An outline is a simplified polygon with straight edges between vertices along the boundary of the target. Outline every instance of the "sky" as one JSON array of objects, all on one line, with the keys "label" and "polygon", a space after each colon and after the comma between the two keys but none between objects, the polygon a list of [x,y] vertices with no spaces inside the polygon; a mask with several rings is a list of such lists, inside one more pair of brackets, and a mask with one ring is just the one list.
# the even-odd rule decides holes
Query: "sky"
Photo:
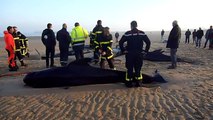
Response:
[{"label": "sky", "polygon": [[130,29],[130,22],[135,19],[138,23],[138,29],[145,31],[160,31],[163,29],[167,31],[172,30],[172,21],[177,20],[179,25],[182,30],[198,28],[208,29],[210,25],[213,25],[213,0],[9,0],[0,0],[0,31],[2,31],[0,34],[2,37],[2,33],[9,25],[13,26],[17,26],[20,31],[26,35],[35,35],[41,34],[42,30],[46,28],[47,23],[53,23],[53,30],[56,32],[61,29],[63,23],[68,23],[68,31],[71,31],[74,26],[74,22],[79,22],[81,26],[85,28],[89,31],[92,31],[96,24],[98,19],[102,20],[103,26],[108,26],[111,31],[126,31]]}]

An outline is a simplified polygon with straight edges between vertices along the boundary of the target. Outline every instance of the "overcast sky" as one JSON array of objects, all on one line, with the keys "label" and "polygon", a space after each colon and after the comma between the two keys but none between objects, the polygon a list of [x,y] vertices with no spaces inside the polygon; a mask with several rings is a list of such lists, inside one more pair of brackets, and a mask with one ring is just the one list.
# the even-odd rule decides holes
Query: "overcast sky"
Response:
[{"label": "overcast sky", "polygon": [[73,27],[75,22],[79,22],[81,26],[85,27],[89,32],[93,29],[96,24],[97,20],[101,19],[104,26],[110,27],[111,31],[125,31],[130,29],[130,22],[135,19],[138,23],[138,28],[146,31],[171,30],[172,26],[172,21],[177,20],[182,30],[188,29],[192,29],[200,27],[204,29],[209,28],[209,26],[213,24],[213,13],[212,15],[213,7],[213,0],[9,0],[0,0],[0,9],[1,13],[0,20],[0,28],[1,34],[5,30],[8,25],[17,26],[22,33],[28,34],[37,32],[40,34],[41,31],[46,28],[46,24],[50,22],[53,24],[53,29],[55,32],[58,31],[63,23],[67,23],[69,32]]}]

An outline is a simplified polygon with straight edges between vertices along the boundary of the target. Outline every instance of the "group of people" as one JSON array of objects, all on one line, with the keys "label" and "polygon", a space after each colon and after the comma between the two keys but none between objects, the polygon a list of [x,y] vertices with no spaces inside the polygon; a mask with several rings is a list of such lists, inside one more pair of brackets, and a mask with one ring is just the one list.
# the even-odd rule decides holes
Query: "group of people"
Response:
[{"label": "group of people", "polygon": [[[66,66],[68,59],[68,54],[69,44],[71,43],[73,49],[75,53],[76,61],[84,58],[83,50],[84,50],[85,41],[89,35],[87,30],[80,26],[81,25],[76,21],[75,26],[69,35],[66,24],[64,24],[61,30],[57,32],[56,37],[52,29],[52,24],[48,23],[46,28],[42,33],[42,38],[41,38],[43,43],[46,47],[46,67],[49,67],[49,55],[51,59],[50,67],[54,67],[54,55],[56,42],[56,38],[59,42],[60,56],[60,61],[62,66]],[[123,53],[126,54],[126,65],[127,69],[126,77],[126,81],[125,85],[128,87],[132,87],[133,85],[137,86],[141,86],[143,77],[142,78],[141,70],[143,63],[143,55],[149,51],[150,45],[150,41],[146,34],[142,31],[137,29],[137,21],[132,21],[130,25],[132,30],[126,32],[119,41],[119,45]],[[113,40],[112,35],[109,27],[102,27],[102,21],[98,20],[96,25],[93,30],[90,37],[90,45],[94,50],[93,58],[94,62],[99,63],[101,68],[105,69],[105,61],[107,61],[109,65],[110,69],[114,70],[116,69],[113,63],[113,52],[112,48]],[[116,33],[115,36],[118,43],[119,33]],[[145,50],[143,50],[144,42],[146,46]],[[127,46],[123,46],[125,42],[127,42]],[[133,80],[136,80],[136,83],[133,83]],[[133,72],[135,69],[135,73]]]},{"label": "group of people", "polygon": [[197,49],[199,47],[200,49],[201,45],[201,41],[204,34],[203,30],[200,28],[198,29],[200,30],[193,29],[195,30],[191,33],[192,32],[188,29],[185,33],[185,44],[189,44],[190,42],[190,35],[192,34],[193,41],[193,45],[195,43]]},{"label": "group of people", "polygon": [[[191,33],[189,29],[185,32],[185,44],[189,44],[190,40],[190,36],[192,35],[193,41],[193,45],[194,43],[196,44],[196,48],[200,48],[201,46],[202,37],[204,36],[204,33],[202,29],[200,27],[199,30],[195,31],[197,30],[195,28],[194,31]],[[210,28],[206,31],[205,36],[205,38],[206,40],[203,48],[207,48],[206,47],[209,41],[209,49],[213,49],[213,30],[211,25]]]},{"label": "group of people", "polygon": [[[67,30],[67,26],[65,23],[62,25],[62,29],[57,32],[56,37],[52,29],[52,24],[50,23],[47,24],[47,29],[46,29],[42,32],[42,36],[41,39],[46,48],[46,67],[54,67],[54,57],[55,51],[56,39],[58,40],[59,44],[60,56],[60,60],[61,66],[66,66],[68,62],[69,45],[71,44],[77,61],[84,58],[84,54],[83,52],[85,45],[85,41],[88,37],[89,35],[87,30],[80,26],[81,25],[77,22],[73,25],[75,26],[72,30],[70,34]],[[90,45],[94,50],[94,60],[100,61],[98,60],[101,59],[100,64],[101,68],[105,68],[105,64],[104,61],[107,60],[111,69],[115,69],[112,59],[113,58],[112,47],[113,39],[112,41],[112,36],[109,31],[109,27],[102,27],[102,23],[100,19],[97,23],[97,25],[94,29],[92,35],[92,41],[90,41]]]},{"label": "group of people", "polygon": [[[87,30],[80,26],[80,24],[76,22],[74,26],[75,26],[72,30],[71,35],[67,30],[67,26],[65,23],[62,25],[62,29],[57,32],[56,36],[52,29],[52,24],[50,23],[47,24],[47,27],[42,33],[41,39],[46,48],[46,67],[54,67],[54,58],[55,54],[56,38],[59,43],[60,57],[60,62],[61,66],[66,66],[68,62],[69,47],[71,43],[72,45],[72,47],[75,53],[76,60],[78,60],[84,58],[83,50],[84,48],[85,40],[87,39],[88,35],[88,34]],[[50,57],[50,61],[49,59]]]},{"label": "group of people", "polygon": [[[58,40],[59,44],[60,56],[60,60],[61,66],[66,66],[68,62],[68,56],[70,43],[72,47],[77,61],[84,58],[84,54],[83,52],[85,45],[85,41],[88,37],[89,36],[88,32],[85,28],[81,27],[79,23],[77,22],[76,22],[70,34],[67,30],[67,26],[65,23],[62,25],[62,29],[57,32],[56,37],[52,29],[52,24],[50,23],[47,24],[47,29],[46,29],[42,32],[42,36],[41,39],[46,48],[46,67],[54,67],[54,57],[55,51],[56,39]],[[101,68],[105,68],[105,60],[107,60],[111,69],[115,69],[113,62],[113,56],[112,45],[113,41],[112,39],[112,35],[110,34],[109,27],[103,27],[102,25],[102,21],[98,20],[96,25],[91,34],[91,38],[90,45],[94,50],[94,61],[100,62],[100,66]]]},{"label": "group of people", "polygon": [[[131,87],[135,86],[138,87],[142,85],[143,75],[142,77],[141,69],[143,65],[143,57],[146,55],[150,48],[151,43],[147,35],[142,31],[137,28],[137,22],[133,20],[130,24],[131,30],[127,31],[121,38],[119,42],[118,39],[119,35],[117,32],[115,35],[120,48],[123,54],[125,54],[126,59],[126,63],[125,65],[127,69],[126,76],[125,80],[126,80],[125,84],[127,87]],[[59,43],[60,55],[60,60],[61,66],[66,66],[68,61],[68,57],[69,47],[71,43],[73,49],[75,53],[76,61],[84,58],[83,50],[84,50],[85,41],[89,35],[87,30],[80,26],[79,22],[76,22],[70,34],[67,30],[67,26],[65,23],[62,25],[62,29],[57,32],[56,37],[51,25],[53,24],[49,23],[48,22],[47,27],[42,33],[41,39],[46,48],[46,67],[54,67],[54,57],[55,53],[56,39]],[[115,70],[115,67],[113,63],[113,55],[112,44],[113,42],[112,35],[109,30],[109,27],[102,27],[102,21],[98,19],[97,23],[92,32],[91,38],[90,45],[94,50],[94,57],[93,55],[94,60],[100,63],[100,68],[105,68],[105,63],[106,59],[111,69]],[[176,20],[172,22],[173,27],[169,35],[167,44],[167,48],[170,48],[172,65],[167,68],[171,69],[175,69],[177,66],[177,59],[176,54],[180,39],[181,35],[181,30]],[[5,32],[6,49],[8,53],[9,68],[12,69],[18,68],[15,61],[15,41],[17,36],[13,36],[14,32],[14,28],[9,26]],[[23,34],[19,33],[18,35],[19,37],[24,36]],[[21,64],[24,66],[23,60],[20,59]],[[147,45],[144,47],[144,43]],[[50,57],[50,62],[48,61]]]},{"label": "group of people", "polygon": [[8,63],[9,71],[17,71],[19,68],[16,62],[16,61],[17,56],[21,64],[21,66],[26,66],[28,65],[24,63],[24,57],[27,56],[29,57],[28,44],[28,38],[19,31],[18,31],[16,26],[8,26],[7,29],[7,31],[4,31],[4,34],[5,46],[6,44],[5,48],[8,53]]}]

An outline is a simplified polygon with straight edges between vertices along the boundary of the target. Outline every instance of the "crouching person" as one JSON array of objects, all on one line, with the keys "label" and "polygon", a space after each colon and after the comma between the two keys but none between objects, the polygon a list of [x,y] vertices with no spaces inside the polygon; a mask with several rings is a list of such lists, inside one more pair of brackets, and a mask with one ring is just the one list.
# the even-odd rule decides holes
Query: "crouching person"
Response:
[{"label": "crouching person", "polygon": [[109,28],[107,27],[105,27],[102,34],[102,38],[100,42],[98,47],[100,55],[101,55],[100,67],[104,69],[105,67],[105,61],[106,59],[109,65],[110,69],[115,70],[116,68],[114,66],[113,62],[113,58],[112,43],[113,43],[112,36],[109,31]]},{"label": "crouching person", "polygon": [[[123,53],[126,54],[126,66],[127,70],[126,77],[126,81],[125,85],[128,87],[133,87],[133,80],[137,81],[136,82],[135,86],[139,88],[142,84],[142,79],[143,79],[142,75],[141,70],[143,63],[143,46],[144,42],[146,43],[145,52],[149,52],[148,51],[150,47],[150,41],[146,34],[144,32],[137,29],[137,23],[136,21],[132,21],[131,24],[131,30],[126,32],[122,37],[120,41],[119,40],[119,45]],[[125,49],[124,44],[126,42],[127,42],[127,46]],[[135,70],[135,74],[133,73],[133,69]]]}]

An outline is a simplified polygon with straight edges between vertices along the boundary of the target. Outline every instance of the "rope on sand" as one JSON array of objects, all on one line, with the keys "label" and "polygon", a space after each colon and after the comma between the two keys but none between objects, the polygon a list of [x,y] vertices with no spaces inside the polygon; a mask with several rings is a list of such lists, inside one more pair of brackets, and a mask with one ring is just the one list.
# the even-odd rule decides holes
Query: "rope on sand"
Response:
[{"label": "rope on sand", "polygon": [[0,78],[3,77],[16,76],[24,75],[25,74],[30,73],[28,72],[17,72],[15,73],[10,73],[2,74],[1,73]]},{"label": "rope on sand", "polygon": [[40,52],[35,48],[34,48],[37,53],[39,55],[40,61],[42,58]]}]

